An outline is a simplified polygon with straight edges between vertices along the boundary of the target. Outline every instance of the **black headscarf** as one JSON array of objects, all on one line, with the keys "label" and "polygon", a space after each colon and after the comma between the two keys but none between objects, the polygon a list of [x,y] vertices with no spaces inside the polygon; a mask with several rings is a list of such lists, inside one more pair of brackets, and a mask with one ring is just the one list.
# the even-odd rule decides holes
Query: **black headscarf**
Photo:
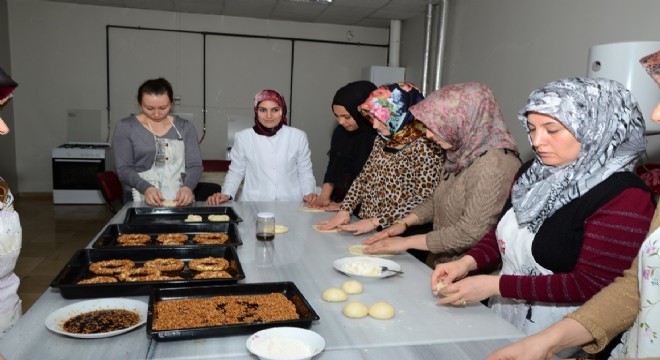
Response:
[{"label": "black headscarf", "polygon": [[338,90],[333,98],[332,105],[339,105],[344,107],[357,123],[359,129],[349,132],[340,125],[336,127],[333,133],[330,149],[328,153],[329,161],[323,183],[332,183],[335,187],[333,194],[333,201],[341,201],[346,192],[361,170],[371,151],[376,134],[370,122],[358,112],[358,105],[362,104],[376,87],[373,83],[366,81],[357,81],[347,84]]}]

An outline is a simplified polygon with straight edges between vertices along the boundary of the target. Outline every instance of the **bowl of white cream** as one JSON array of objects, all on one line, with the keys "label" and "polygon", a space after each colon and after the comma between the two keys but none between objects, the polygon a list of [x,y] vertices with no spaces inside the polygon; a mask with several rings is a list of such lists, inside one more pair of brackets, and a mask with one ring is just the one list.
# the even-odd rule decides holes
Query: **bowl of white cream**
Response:
[{"label": "bowl of white cream", "polygon": [[246,342],[246,346],[249,351],[257,356],[262,360],[301,360],[310,359],[322,351],[325,346],[325,342],[324,338],[315,332],[310,330],[294,327],[276,327],[260,331],[250,336]]},{"label": "bowl of white cream", "polygon": [[[337,271],[341,272],[350,277],[361,280],[376,279],[384,279],[397,274],[389,270],[401,271],[401,266],[395,262],[387,259],[379,258],[354,256],[356,257],[347,257],[338,259],[333,262],[333,266]],[[384,266],[388,270],[383,270]]]}]

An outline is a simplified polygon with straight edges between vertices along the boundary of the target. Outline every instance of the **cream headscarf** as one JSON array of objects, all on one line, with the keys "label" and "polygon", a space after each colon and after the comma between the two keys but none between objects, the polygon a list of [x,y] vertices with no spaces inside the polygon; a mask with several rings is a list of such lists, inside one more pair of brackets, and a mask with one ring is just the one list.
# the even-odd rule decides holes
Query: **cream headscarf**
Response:
[{"label": "cream headscarf", "polygon": [[429,94],[425,99],[410,108],[410,112],[429,129],[444,141],[452,145],[451,149],[445,151],[444,170],[448,173],[456,173],[471,165],[473,161],[489,150],[498,149],[507,149],[517,153],[515,141],[506,126],[499,106],[490,88],[483,84],[475,82],[468,82],[446,86]]}]

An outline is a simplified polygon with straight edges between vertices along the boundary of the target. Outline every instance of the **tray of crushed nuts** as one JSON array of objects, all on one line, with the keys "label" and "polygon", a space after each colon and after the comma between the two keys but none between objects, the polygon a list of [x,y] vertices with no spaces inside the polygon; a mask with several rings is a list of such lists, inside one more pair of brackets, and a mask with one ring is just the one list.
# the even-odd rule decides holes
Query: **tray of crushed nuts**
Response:
[{"label": "tray of crushed nuts", "polygon": [[170,208],[142,207],[128,208],[124,222],[126,224],[187,224],[191,225],[218,222],[232,222],[237,223],[243,221],[241,217],[236,213],[232,207],[219,207],[174,207]]},{"label": "tray of crushed nuts", "polygon": [[234,247],[207,247],[169,248],[142,248],[84,249],[77,251],[49,286],[59,289],[63,298],[91,298],[148,295],[153,286],[195,286],[232,284],[246,277],[245,276]]},{"label": "tray of crushed nuts", "polygon": [[162,247],[181,246],[185,247],[196,246],[238,246],[243,244],[236,223],[224,222],[222,223],[205,223],[194,226],[167,224],[156,225],[152,224],[111,224],[106,226],[104,230],[91,247],[95,248],[137,247]]},{"label": "tray of crushed nuts", "polygon": [[312,321],[320,319],[293,282],[276,282],[218,286],[185,287],[171,288],[153,288],[150,296],[147,321],[147,334],[152,338],[159,341],[178,340],[246,334],[250,334],[262,329],[278,326],[310,327]]}]

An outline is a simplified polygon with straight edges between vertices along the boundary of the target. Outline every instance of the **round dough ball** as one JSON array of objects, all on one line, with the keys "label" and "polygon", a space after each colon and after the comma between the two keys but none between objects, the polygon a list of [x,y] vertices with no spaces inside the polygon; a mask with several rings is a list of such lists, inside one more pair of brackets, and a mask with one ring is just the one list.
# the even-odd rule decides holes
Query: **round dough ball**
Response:
[{"label": "round dough ball", "polygon": [[368,315],[369,310],[365,305],[360,302],[353,301],[346,304],[343,309],[343,314],[350,318],[362,318]]},{"label": "round dough ball", "polygon": [[348,294],[358,294],[363,292],[363,286],[359,281],[355,280],[348,280],[343,283],[342,288],[343,291]]},{"label": "round dough ball", "polygon": [[384,320],[390,319],[394,317],[394,309],[389,303],[385,302],[378,302],[369,307],[368,314],[372,317],[377,319]]},{"label": "round dough ball", "polygon": [[329,288],[324,291],[322,297],[325,301],[332,302],[342,302],[347,300],[347,295],[342,289],[336,288]]}]

